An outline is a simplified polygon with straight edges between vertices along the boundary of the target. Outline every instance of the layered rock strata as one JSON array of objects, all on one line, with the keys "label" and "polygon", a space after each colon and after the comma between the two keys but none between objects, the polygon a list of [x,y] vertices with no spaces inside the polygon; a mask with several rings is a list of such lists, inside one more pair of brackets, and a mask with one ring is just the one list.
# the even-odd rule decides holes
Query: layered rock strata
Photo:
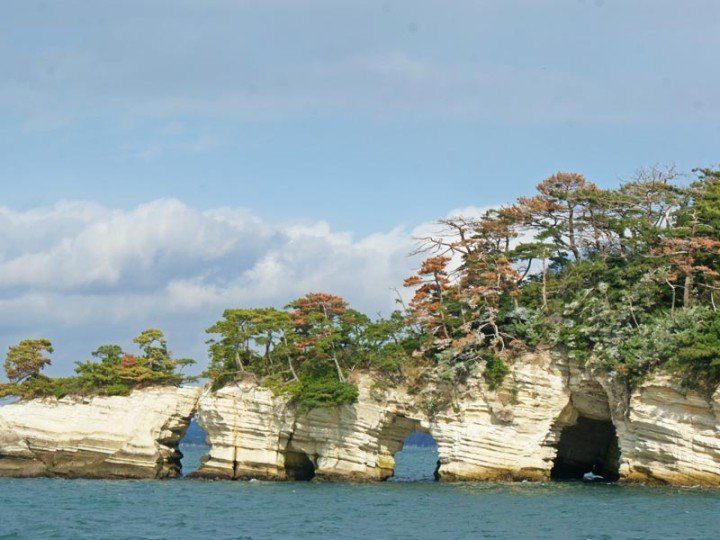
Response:
[{"label": "layered rock strata", "polygon": [[433,436],[438,446],[437,478],[444,481],[574,478],[593,467],[609,478],[638,482],[720,486],[720,390],[710,397],[681,389],[667,376],[657,376],[630,392],[611,375],[546,352],[518,358],[501,387],[492,391],[480,376],[448,390],[384,386],[367,374],[353,375],[360,392],[358,403],[301,414],[287,400],[247,379],[214,392],[193,388],[153,388],[133,392],[130,396],[33,400],[0,407],[0,476],[35,476],[163,478],[180,474],[178,443],[195,411],[211,448],[194,476],[207,478],[284,480],[317,478],[321,480],[374,481],[390,478],[395,468],[394,456],[412,431],[423,431]]},{"label": "layered rock strata", "polygon": [[177,476],[180,471],[180,454],[177,447],[194,413],[200,388],[159,387],[137,390],[127,397],[51,398],[25,401],[0,407],[0,476],[26,477],[47,476],[98,478],[161,478]]},{"label": "layered rock strata", "polygon": [[684,392],[665,377],[654,378],[630,394],[610,376],[586,367],[582,368],[546,353],[527,356],[516,362],[510,375],[498,390],[490,390],[482,379],[472,379],[452,392],[451,401],[439,407],[433,392],[412,393],[405,387],[379,389],[367,374],[355,377],[360,391],[359,403],[299,415],[286,399],[250,382],[237,383],[214,393],[205,392],[198,404],[198,420],[207,433],[211,448],[196,476],[239,479],[256,478],[273,480],[314,477],[324,480],[372,481],[386,479],[394,473],[394,456],[409,433],[418,430],[431,434],[437,442],[439,459],[436,475],[439,480],[547,480],[564,466],[589,468],[598,463],[608,475],[622,480],[689,485],[720,485],[720,395],[707,398],[693,392]]},{"label": "layered rock strata", "polygon": [[616,423],[622,457],[620,473],[622,478],[633,481],[666,483],[676,485],[697,485],[720,486],[720,389],[710,399],[692,391],[682,391],[666,377],[658,377],[640,386],[631,396],[627,416]]}]

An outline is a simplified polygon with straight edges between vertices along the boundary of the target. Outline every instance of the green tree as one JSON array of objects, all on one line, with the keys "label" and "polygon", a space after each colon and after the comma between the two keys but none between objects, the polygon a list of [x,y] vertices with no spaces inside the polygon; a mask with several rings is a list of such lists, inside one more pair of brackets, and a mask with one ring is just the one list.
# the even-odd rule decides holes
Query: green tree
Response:
[{"label": "green tree", "polygon": [[143,331],[136,337],[132,341],[138,345],[143,354],[142,359],[144,363],[150,370],[164,372],[172,372],[175,366],[170,356],[167,346],[167,342],[162,331],[157,329],[150,328]]},{"label": "green tree", "polygon": [[108,345],[103,345],[99,347],[91,353],[93,357],[97,358],[100,362],[115,365],[119,364],[124,353],[120,345],[110,344]]},{"label": "green tree", "polygon": [[16,345],[9,348],[4,364],[4,368],[8,379],[13,382],[18,383],[22,382],[32,377],[37,376],[44,367],[51,364],[51,359],[43,353],[52,354],[53,348],[49,339],[42,339],[26,339],[21,341]]},{"label": "green tree", "polygon": [[349,346],[351,340],[343,323],[352,314],[348,312],[348,305],[346,301],[338,296],[327,293],[309,293],[303,297],[299,298],[288,304],[293,331],[296,335],[295,346],[299,359],[310,369],[318,373],[323,372],[331,362],[335,369],[339,380],[344,383],[345,379],[340,359],[341,351]]},{"label": "green tree", "polygon": [[210,362],[205,374],[221,385],[235,378],[237,374],[246,371],[264,375],[274,372],[277,363],[282,362],[287,365],[291,374],[296,378],[291,355],[292,349],[289,345],[293,338],[288,336],[290,325],[290,318],[287,312],[273,308],[257,308],[255,309],[229,309],[224,311],[222,319],[208,328],[205,332],[218,336],[207,341],[209,346]]}]

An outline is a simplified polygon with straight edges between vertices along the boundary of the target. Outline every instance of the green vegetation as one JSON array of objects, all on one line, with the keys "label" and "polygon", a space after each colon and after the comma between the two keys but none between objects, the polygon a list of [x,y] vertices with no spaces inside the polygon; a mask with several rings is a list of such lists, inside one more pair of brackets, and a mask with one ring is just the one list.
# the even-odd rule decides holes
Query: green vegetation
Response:
[{"label": "green vegetation", "polygon": [[347,381],[347,374],[355,370],[373,368],[385,374],[399,373],[401,366],[410,360],[412,345],[404,319],[398,311],[387,319],[371,320],[366,316],[350,308],[341,297],[324,293],[311,293],[292,302],[283,310],[270,308],[225,310],[222,319],[206,330],[215,338],[209,340],[210,363],[205,373],[213,382],[213,388],[217,389],[245,373],[251,373],[264,379],[264,383],[279,393],[289,394],[302,410],[325,406],[354,402],[357,398],[357,388]]},{"label": "green vegetation", "polygon": [[[351,308],[341,297],[316,291],[290,302],[285,308],[227,309],[220,320],[207,329],[210,361],[205,373],[215,390],[249,374],[278,393],[289,395],[301,410],[354,402],[358,394],[350,376],[355,370],[373,370],[378,376],[378,388],[403,381],[414,394],[430,388],[451,390],[473,375],[481,375],[491,390],[499,388],[524,351],[556,348],[583,362],[590,361],[618,375],[632,387],[657,368],[673,373],[683,385],[711,392],[720,382],[720,321],[716,297],[720,287],[720,171],[698,169],[695,181],[685,185],[676,182],[672,172],[652,169],[615,189],[601,189],[576,173],[558,173],[540,183],[535,194],[473,218],[454,217],[440,221],[443,231],[422,240],[418,252],[428,256],[404,284],[414,292],[411,301],[388,317],[373,319]],[[75,393],[126,394],[133,388],[153,384],[178,384],[182,379],[175,369],[189,361],[171,359],[162,332],[147,329],[134,340],[142,354],[135,357],[110,344],[94,351],[95,362],[78,363],[75,378],[50,379],[39,374],[53,349],[47,340],[25,340],[9,350],[5,366],[10,381],[1,392],[27,396]],[[441,394],[424,396],[433,412],[452,403]]]},{"label": "green vegetation", "polygon": [[486,358],[485,368],[483,372],[483,377],[491,390],[497,389],[503,382],[509,371],[507,364],[502,359],[491,353],[489,353]]},{"label": "green vegetation", "polygon": [[9,348],[4,365],[10,383],[0,385],[0,396],[14,395],[23,398],[74,395],[128,395],[132,389],[156,385],[178,385],[185,379],[177,370],[195,362],[189,359],[172,359],[163,334],[160,330],[147,329],[134,339],[142,354],[136,355],[126,353],[117,345],[103,345],[93,352],[94,361],[76,362],[75,377],[52,378],[41,374],[41,370],[52,361],[42,353],[52,353],[53,349],[48,339],[29,339]]},{"label": "green vegetation", "polygon": [[423,240],[418,251],[429,255],[405,284],[415,292],[409,304],[386,319],[373,320],[349,308],[342,298],[324,293],[312,293],[289,304],[285,309],[229,310],[208,332],[219,337],[210,341],[211,361],[207,374],[218,388],[247,370],[261,377],[276,391],[290,393],[304,409],[353,401],[356,395],[348,388],[347,375],[355,369],[372,369],[387,380],[403,380],[415,393],[429,387],[452,388],[473,373],[481,374],[491,390],[500,387],[509,372],[509,365],[528,350],[559,348],[581,361],[591,360],[633,385],[659,367],[672,372],[685,385],[712,391],[720,382],[720,322],[715,297],[720,285],[720,171],[699,170],[695,181],[685,186],[675,183],[673,172],[651,169],[616,189],[602,190],[577,173],[558,173],[540,183],[534,196],[519,198],[514,204],[487,212],[479,218],[451,218],[439,222],[445,230]]},{"label": "green vegetation", "polygon": [[[405,284],[417,287],[408,316],[434,339],[423,339],[422,355],[433,358],[452,357],[474,361],[479,356],[487,359],[484,375],[491,387],[503,378],[500,360],[511,361],[526,349],[561,348],[582,361],[592,360],[619,375],[631,386],[660,366],[676,375],[683,384],[710,391],[720,383],[720,320],[715,299],[720,283],[720,171],[698,170],[698,179],[685,187],[674,183],[672,172],[653,169],[616,189],[602,190],[577,173],[559,173],[540,183],[536,196],[519,198],[513,205],[490,211],[478,219],[454,218],[442,222],[451,234],[426,239],[423,248],[431,255]],[[460,354],[470,348],[479,352],[475,355]]]}]

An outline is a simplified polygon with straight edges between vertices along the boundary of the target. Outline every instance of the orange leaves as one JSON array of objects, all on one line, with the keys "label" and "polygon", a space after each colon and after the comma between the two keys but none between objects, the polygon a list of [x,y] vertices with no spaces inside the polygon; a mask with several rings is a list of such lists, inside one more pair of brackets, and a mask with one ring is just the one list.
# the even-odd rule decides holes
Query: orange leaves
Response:
[{"label": "orange leaves", "polygon": [[497,307],[503,294],[507,294],[513,298],[519,296],[519,289],[520,275],[505,255],[488,255],[483,258],[477,259],[466,265],[461,280],[462,289],[460,293],[472,307],[476,307],[482,303],[489,307]]},{"label": "orange leaves", "polygon": [[405,287],[418,287],[411,302],[411,306],[427,310],[436,308],[436,303],[442,304],[442,294],[450,288],[450,282],[447,271],[447,266],[450,261],[450,257],[440,256],[428,258],[422,262],[421,267],[416,275],[411,276],[404,281]]},{"label": "orange leaves", "polygon": [[334,315],[342,315],[347,309],[348,304],[344,299],[339,296],[328,293],[309,293],[303,297],[296,300],[291,306],[301,313],[317,312],[326,313]]},{"label": "orange leaves", "polygon": [[411,287],[419,285],[422,283],[422,279],[418,276],[414,275],[409,277],[404,280],[404,286],[407,287]]},{"label": "orange leaves", "polygon": [[138,364],[138,357],[134,355],[130,354],[125,354],[121,357],[120,362],[121,366],[126,367],[132,367]]},{"label": "orange leaves", "polygon": [[522,197],[518,198],[517,203],[510,208],[510,212],[524,222],[530,224],[538,221],[536,216],[549,214],[560,211],[562,207],[557,201],[551,200],[538,195],[533,197]]},{"label": "orange leaves", "polygon": [[558,172],[544,180],[537,186],[537,191],[543,195],[560,198],[564,197],[571,192],[584,189],[587,187],[595,187],[594,184],[588,183],[582,174],[574,172]]},{"label": "orange leaves", "polygon": [[673,281],[682,275],[697,273],[707,278],[714,278],[720,276],[717,270],[698,262],[698,258],[710,254],[720,255],[720,240],[707,237],[691,237],[685,238],[674,237],[670,238],[664,238],[659,248],[653,250],[653,255],[666,257],[671,266],[675,270],[670,277]]},{"label": "orange leaves", "polygon": [[419,271],[420,275],[434,275],[446,274],[446,267],[451,258],[444,256],[438,256],[434,257],[430,257],[423,262]]},{"label": "orange leaves", "polygon": [[407,278],[404,282],[405,287],[417,287],[409,306],[412,315],[434,335],[441,334],[443,338],[448,338],[448,330],[445,323],[444,304],[451,286],[448,276],[447,268],[450,258],[445,256],[435,256],[424,260],[417,274]]},{"label": "orange leaves", "polygon": [[290,315],[293,326],[303,326],[308,323],[309,319],[319,316],[328,319],[335,317],[342,316],[347,310],[348,305],[346,301],[339,296],[328,293],[317,292],[319,293],[310,293],[296,300],[289,305],[291,309]]}]

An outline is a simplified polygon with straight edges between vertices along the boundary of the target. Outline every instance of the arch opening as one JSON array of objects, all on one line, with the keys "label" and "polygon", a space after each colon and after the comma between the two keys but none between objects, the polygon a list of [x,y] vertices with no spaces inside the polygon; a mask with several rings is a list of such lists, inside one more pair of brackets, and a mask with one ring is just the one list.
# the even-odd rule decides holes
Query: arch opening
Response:
[{"label": "arch opening", "polygon": [[608,395],[605,390],[597,381],[584,379],[572,385],[571,400],[556,423],[554,431],[556,454],[550,476],[552,480],[593,480],[593,478],[584,478],[587,472],[602,477],[594,480],[615,481],[619,479],[620,452],[618,438],[611,414]]},{"label": "arch opening", "polygon": [[395,465],[392,476],[387,480],[395,482],[434,481],[438,480],[440,463],[438,456],[438,447],[434,438],[427,431],[413,430],[404,440],[401,449],[394,454]]},{"label": "arch opening", "polygon": [[284,468],[287,480],[294,481],[311,481],[315,476],[315,465],[308,455],[303,452],[292,450],[288,450],[285,454],[285,463]]},{"label": "arch opening", "polygon": [[201,466],[204,456],[208,453],[210,448],[206,441],[207,434],[199,424],[196,417],[193,416],[178,446],[181,472],[184,477],[196,471]]},{"label": "arch opening", "polygon": [[380,461],[383,474],[381,479],[391,481],[431,481],[439,479],[440,471],[439,449],[436,441],[418,419],[411,418],[401,415],[392,417],[381,431],[379,439],[379,447]]},{"label": "arch opening", "polygon": [[581,480],[585,473],[592,472],[603,477],[605,481],[617,481],[619,477],[619,461],[620,455],[617,437],[614,426],[610,420],[600,420],[583,417],[579,417],[576,423],[563,429],[557,447],[557,453],[551,473],[551,480]]}]

